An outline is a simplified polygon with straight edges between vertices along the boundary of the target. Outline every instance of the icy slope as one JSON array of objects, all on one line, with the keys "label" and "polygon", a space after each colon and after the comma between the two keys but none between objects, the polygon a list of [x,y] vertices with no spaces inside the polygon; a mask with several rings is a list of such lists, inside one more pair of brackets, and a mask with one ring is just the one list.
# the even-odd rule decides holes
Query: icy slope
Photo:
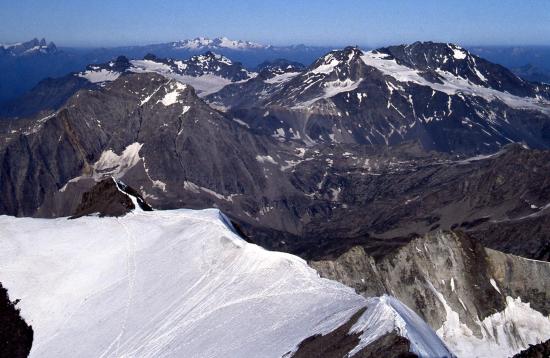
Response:
[{"label": "icy slope", "polygon": [[388,297],[365,299],[349,288],[333,281],[322,279],[302,260],[292,255],[268,251],[246,242],[233,233],[218,210],[178,210],[132,213],[120,218],[86,217],[74,220],[61,219],[49,220],[0,216],[0,279],[13,299],[19,298],[22,317],[33,327],[35,333],[31,357],[279,357],[295,349],[302,340],[317,333],[327,333],[344,323],[360,308],[367,306],[367,310],[353,328],[354,332],[364,331],[361,346],[391,330],[411,338],[412,349],[428,356],[450,355],[433,331],[415,315],[402,318],[398,312],[404,312],[397,300]]}]

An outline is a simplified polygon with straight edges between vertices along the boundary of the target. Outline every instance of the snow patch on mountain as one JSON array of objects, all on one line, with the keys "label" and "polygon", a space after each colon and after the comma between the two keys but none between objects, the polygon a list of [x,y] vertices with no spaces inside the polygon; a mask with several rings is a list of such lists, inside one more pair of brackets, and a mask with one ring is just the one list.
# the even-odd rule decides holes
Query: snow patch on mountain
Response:
[{"label": "snow patch on mountain", "polygon": [[198,95],[202,97],[220,90],[224,87],[232,82],[231,80],[223,77],[212,74],[207,74],[199,76],[195,76],[183,75],[175,72],[173,68],[166,64],[149,60],[132,60],[131,62],[133,66],[129,71],[137,73],[155,72],[167,78],[173,79],[191,86],[196,90]]},{"label": "snow patch on mountain", "polygon": [[299,72],[289,72],[285,73],[279,74],[271,78],[264,80],[265,83],[272,84],[279,84],[284,83],[292,79],[301,73]]},{"label": "snow patch on mountain", "polygon": [[[69,184],[73,183],[85,178],[92,178],[97,181],[109,176],[110,176],[116,179],[122,178],[126,173],[143,159],[139,156],[139,152],[144,144],[136,142],[127,146],[120,155],[115,153],[112,149],[110,149],[103,151],[99,159],[94,164],[90,166],[90,172],[71,179],[58,191],[64,192]],[[155,181],[151,180],[155,185]]]},{"label": "snow patch on mountain", "polygon": [[103,69],[92,69],[77,74],[77,76],[87,79],[89,82],[94,83],[110,82],[116,80],[121,74],[120,72]]},{"label": "snow patch on mountain", "polygon": [[[18,306],[24,319],[34,328],[34,339],[31,357],[115,357],[128,356],[151,357],[280,357],[296,348],[302,340],[316,334],[325,334],[340,326],[362,307],[368,306],[371,318],[363,317],[363,322],[388,322],[387,328],[398,327],[405,320],[408,333],[424,328],[407,326],[408,318],[380,313],[369,301],[342,284],[322,278],[301,259],[289,254],[268,251],[246,242],[234,233],[227,219],[217,210],[192,211],[183,209],[172,211],[135,211],[120,218],[83,217],[76,220],[19,218],[0,216],[0,268],[2,284],[8,289],[10,296],[21,299]],[[380,302],[396,307],[391,298],[382,298]],[[431,343],[427,341],[414,343],[419,347]],[[377,336],[369,325],[371,339]]]},{"label": "snow patch on mountain", "polygon": [[268,155],[263,156],[261,155],[257,155],[256,158],[257,161],[261,163],[269,163],[277,165],[278,164],[274,159],[272,156]]},{"label": "snow patch on mountain", "polygon": [[325,91],[324,98],[329,98],[334,96],[340,93],[352,91],[356,89],[359,85],[362,80],[354,81],[348,78],[342,81],[340,80],[324,83]]},{"label": "snow patch on mountain", "polygon": [[453,57],[458,60],[461,60],[466,58],[468,54],[467,53],[465,50],[455,45],[449,45],[449,47],[453,52]]},{"label": "snow patch on mountain", "polygon": [[442,294],[435,289],[433,285],[429,283],[431,289],[444,307],[446,312],[446,320],[436,332],[441,338],[458,357],[484,357],[491,358],[496,356],[503,357],[512,356],[531,345],[548,339],[550,335],[550,318],[531,308],[529,303],[522,302],[521,298],[506,297],[506,307],[503,311],[492,314],[481,321],[476,322],[481,328],[482,337],[477,337],[467,325],[461,322],[459,314],[452,309]]},{"label": "snow patch on mountain", "polygon": [[233,83],[231,80],[218,76],[210,74],[199,76],[197,77],[173,74],[171,77],[177,80],[190,85],[196,90],[199,97],[203,97],[213,93],[217,92],[229,84]]},{"label": "snow patch on mountain", "polygon": [[131,71],[139,73],[140,72],[156,72],[161,74],[168,73],[172,72],[172,68],[168,65],[164,63],[145,59],[143,60],[131,60],[130,62],[132,65]]},{"label": "snow patch on mountain", "polygon": [[489,101],[497,99],[514,108],[523,108],[535,110],[550,114],[550,102],[546,101],[541,98],[523,97],[516,96],[506,92],[501,92],[497,90],[475,84],[466,79],[451,73],[437,69],[436,73],[440,76],[443,83],[437,83],[429,81],[422,77],[419,71],[400,64],[390,56],[386,54],[373,51],[363,52],[361,57],[364,63],[379,70],[386,75],[391,77],[400,82],[409,82],[429,87],[436,91],[445,93],[449,95],[466,94],[464,95],[481,97]]},{"label": "snow patch on mountain", "polygon": [[192,192],[197,194],[201,192],[201,191],[213,196],[221,200],[226,200],[224,201],[232,202],[234,197],[240,194],[236,194],[224,195],[213,190],[198,185],[190,181],[185,180],[183,184],[184,184],[184,189]]},{"label": "snow patch on mountain", "polygon": [[[178,98],[181,92],[187,88],[187,86],[186,85],[179,82],[172,82],[169,87],[171,91],[166,93],[165,96],[159,101],[165,106],[169,106],[178,102]],[[185,109],[183,113],[187,112],[186,111]]]},{"label": "snow patch on mountain", "polygon": [[122,177],[127,171],[133,167],[140,161],[139,152],[144,144],[136,142],[127,146],[119,156],[114,151],[110,149],[102,153],[98,161],[93,166],[94,176],[103,177],[107,175],[117,178]]},{"label": "snow patch on mountain", "polygon": [[337,66],[341,63],[338,59],[334,58],[332,54],[328,54],[330,55],[325,56],[324,61],[323,63],[314,68],[310,70],[311,73],[318,74],[330,74],[335,68]]}]

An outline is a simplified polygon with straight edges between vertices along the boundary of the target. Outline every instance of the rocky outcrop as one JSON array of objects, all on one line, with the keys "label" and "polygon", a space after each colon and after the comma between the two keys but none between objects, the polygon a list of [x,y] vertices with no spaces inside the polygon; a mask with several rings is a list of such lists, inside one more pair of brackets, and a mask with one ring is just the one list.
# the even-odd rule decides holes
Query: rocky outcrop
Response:
[{"label": "rocky outcrop", "polygon": [[342,357],[352,350],[360,341],[361,332],[357,332],[354,334],[349,334],[349,331],[366,309],[362,309],[357,312],[345,323],[331,332],[324,335],[315,335],[308,338],[301,342],[292,357],[296,358],[323,357],[331,358]]},{"label": "rocky outcrop", "polygon": [[550,263],[530,260],[484,248],[465,234],[458,232],[438,232],[414,239],[407,244],[382,258],[376,259],[366,253],[362,246],[357,246],[332,260],[313,261],[309,263],[320,272],[322,276],[337,280],[352,287],[358,292],[368,297],[388,293],[398,297],[428,322],[459,356],[468,356],[469,349],[478,349],[483,344],[492,345],[499,351],[513,354],[542,339],[550,338],[550,284],[547,279],[550,275]]},{"label": "rocky outcrop", "polygon": [[136,190],[113,178],[107,178],[97,183],[88,191],[83,194],[81,202],[71,218],[77,218],[87,215],[96,214],[101,217],[108,216],[122,216],[131,211],[137,209],[145,211],[152,211],[151,207]]},{"label": "rocky outcrop", "polygon": [[33,342],[33,329],[21,318],[19,309],[16,306],[18,301],[12,302],[9,298],[7,290],[0,284],[0,357],[19,358],[24,358],[28,356]]},{"label": "rocky outcrop", "polygon": [[529,348],[513,356],[513,358],[545,358],[550,357],[550,340],[534,345],[530,345]]},{"label": "rocky outcrop", "polygon": [[[296,351],[290,355],[294,358],[339,358],[347,356],[360,341],[361,332],[350,333],[350,330],[364,312],[363,308],[356,313],[344,324],[332,331],[324,335],[315,335],[308,338],[301,342]],[[413,358],[418,356],[410,351],[410,341],[406,338],[399,335],[394,332],[390,332],[378,338],[357,352],[353,353],[353,357],[360,358],[377,358],[381,356],[396,358]]]}]

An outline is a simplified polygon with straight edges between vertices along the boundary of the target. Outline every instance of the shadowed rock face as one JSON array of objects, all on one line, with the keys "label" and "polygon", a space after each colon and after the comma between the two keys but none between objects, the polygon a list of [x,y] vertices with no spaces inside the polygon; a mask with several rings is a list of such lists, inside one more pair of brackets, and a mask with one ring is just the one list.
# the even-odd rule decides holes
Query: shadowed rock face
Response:
[{"label": "shadowed rock face", "polygon": [[82,199],[74,214],[71,218],[77,218],[87,215],[96,214],[101,217],[108,216],[122,216],[136,208],[130,196],[134,197],[141,210],[148,211],[152,211],[151,205],[147,204],[141,195],[137,191],[121,182],[117,182],[114,178],[107,178],[97,183],[88,191],[82,195]]},{"label": "shadowed rock face", "polygon": [[[365,309],[361,309],[356,313],[344,324],[331,332],[324,335],[316,335],[309,337],[300,343],[297,350],[292,355],[293,358],[338,358],[345,357],[359,342],[362,332],[358,332],[353,334],[349,334],[350,330],[364,312]],[[406,358],[413,358],[418,356],[410,351],[410,343],[408,339],[391,332],[384,335],[371,343],[353,355],[353,357],[364,358],[377,358],[381,357]]]},{"label": "shadowed rock face", "polygon": [[532,345],[527,349],[513,356],[513,358],[545,358],[550,357],[550,340],[534,345]]},{"label": "shadowed rock face", "polygon": [[352,326],[356,323],[360,316],[364,313],[365,309],[362,309],[357,312],[344,324],[331,332],[324,335],[316,335],[309,337],[300,343],[298,349],[291,357],[298,358],[321,357],[343,357],[355,347],[360,341],[361,331],[354,334],[348,334]]},{"label": "shadowed rock face", "polygon": [[0,357],[13,358],[22,358],[27,357],[31,349],[33,338],[33,329],[21,317],[19,311],[16,307],[17,301],[14,302],[10,301],[7,290],[0,284]]}]

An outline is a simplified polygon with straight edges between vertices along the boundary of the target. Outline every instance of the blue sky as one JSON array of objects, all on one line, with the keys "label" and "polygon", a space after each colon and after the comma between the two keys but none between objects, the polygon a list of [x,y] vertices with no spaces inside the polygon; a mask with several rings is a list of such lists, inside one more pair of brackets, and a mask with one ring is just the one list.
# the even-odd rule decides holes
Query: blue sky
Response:
[{"label": "blue sky", "polygon": [[110,0],[0,0],[0,42],[14,42],[42,36],[64,46],[105,46],[156,43],[202,36],[215,37],[223,35],[235,39],[242,39],[277,45],[302,43],[314,45],[345,45],[352,44],[372,46],[404,43],[420,40],[454,42],[465,45],[550,45],[550,0],[461,0],[342,0],[338,1],[310,0],[228,0],[224,1],[204,0]]}]

